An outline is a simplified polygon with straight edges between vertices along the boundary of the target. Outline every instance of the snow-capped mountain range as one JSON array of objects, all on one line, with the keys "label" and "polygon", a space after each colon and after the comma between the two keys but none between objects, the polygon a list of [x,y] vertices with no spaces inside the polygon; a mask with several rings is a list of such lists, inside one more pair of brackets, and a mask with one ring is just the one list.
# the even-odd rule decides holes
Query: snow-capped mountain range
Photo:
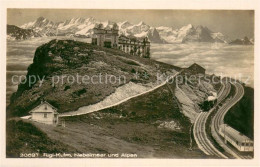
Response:
[{"label": "snow-capped mountain range", "polygon": [[23,40],[39,37],[40,37],[42,36],[32,30],[30,29],[23,29],[13,25],[7,25],[7,39],[10,40]]},{"label": "snow-capped mountain range", "polygon": [[[174,43],[197,42],[214,42],[229,43],[230,41],[228,37],[219,32],[213,32],[206,27],[200,26],[195,27],[190,24],[179,29],[174,29],[171,27],[166,27],[162,26],[158,27],[153,27],[143,22],[137,24],[133,24],[127,21],[117,23],[119,27],[119,34],[123,34],[127,36],[143,37],[147,36],[151,42],[158,43]],[[92,17],[88,18],[74,18],[61,22],[53,22],[40,16],[37,20],[25,24],[19,27],[25,29],[31,29],[42,36],[63,36],[90,37],[93,33],[93,28],[97,23],[101,23],[105,26],[115,23],[110,21],[102,22],[97,20]]]}]

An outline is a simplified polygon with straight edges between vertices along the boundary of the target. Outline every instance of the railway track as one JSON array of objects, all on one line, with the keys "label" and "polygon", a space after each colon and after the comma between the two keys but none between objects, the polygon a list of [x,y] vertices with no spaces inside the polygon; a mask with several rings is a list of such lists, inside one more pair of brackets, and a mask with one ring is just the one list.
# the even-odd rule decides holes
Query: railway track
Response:
[{"label": "railway track", "polygon": [[243,86],[239,83],[232,83],[232,85],[234,85],[236,89],[236,94],[224,104],[223,105],[223,106],[219,108],[219,110],[213,118],[212,120],[211,129],[212,135],[220,146],[228,153],[233,157],[231,158],[246,159],[250,159],[253,157],[249,156],[244,156],[239,153],[236,149],[229,146],[225,144],[224,139],[220,136],[219,131],[219,126],[222,124],[224,124],[224,118],[226,114],[230,109],[232,107],[242,98],[244,94],[244,90]]},{"label": "railway track", "polygon": [[222,83],[221,87],[218,92],[218,101],[216,105],[208,112],[201,112],[196,119],[194,125],[193,131],[195,140],[198,146],[205,154],[210,155],[214,155],[218,157],[227,158],[229,158],[228,157],[219,151],[213,144],[209,139],[206,132],[206,122],[209,116],[219,104],[223,100],[228,96],[231,87],[230,84],[226,84]]},{"label": "railway track", "polygon": [[[226,114],[230,109],[232,107],[242,98],[244,94],[244,90],[243,86],[239,83],[222,83],[222,85],[218,92],[218,101],[216,105],[208,112],[206,112],[200,113],[195,122],[193,131],[194,133],[194,137],[198,146],[205,154],[210,155],[214,155],[218,157],[227,158],[247,159],[251,159],[252,157],[248,155],[241,155],[236,149],[231,147],[231,146],[226,145],[223,139],[220,135],[219,132],[219,128],[221,124],[224,124],[224,118]],[[217,112],[214,116],[212,120],[211,127],[211,131],[212,135],[216,141],[228,154],[226,155],[220,152],[213,144],[208,138],[206,131],[206,122],[209,116],[218,105],[220,107],[219,108]],[[235,88],[236,92],[234,96],[226,100],[226,101],[221,107],[220,105],[227,97],[229,95],[231,88],[231,84],[235,86]]]}]

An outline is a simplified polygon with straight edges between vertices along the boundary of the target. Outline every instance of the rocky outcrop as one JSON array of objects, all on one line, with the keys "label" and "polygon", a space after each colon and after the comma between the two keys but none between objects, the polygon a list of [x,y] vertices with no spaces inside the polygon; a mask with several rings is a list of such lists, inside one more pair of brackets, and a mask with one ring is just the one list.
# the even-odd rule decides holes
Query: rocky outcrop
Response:
[{"label": "rocky outcrop", "polygon": [[230,42],[230,44],[235,45],[251,45],[255,44],[251,42],[248,38],[249,37],[244,37],[244,39],[237,39],[233,41]]},{"label": "rocky outcrop", "polygon": [[207,27],[199,26],[195,28],[193,26],[190,30],[182,40],[183,43],[188,42],[215,42],[215,41],[211,36],[211,32]]},{"label": "rocky outcrop", "polygon": [[156,43],[167,43],[165,40],[161,38],[157,30],[155,29],[157,28],[151,28],[149,31],[147,36],[150,41]]},{"label": "rocky outcrop", "polygon": [[200,77],[198,76],[202,74],[197,74],[199,75],[192,75],[197,77],[192,80],[193,81],[185,80],[184,82],[180,82],[176,88],[175,91],[175,95],[179,102],[181,107],[181,112],[190,119],[191,122],[194,122],[199,113],[203,110],[200,105],[202,103],[207,100],[208,96],[213,92],[217,92],[215,89],[216,85],[215,85],[209,80],[205,80],[204,77]]},{"label": "rocky outcrop", "polygon": [[10,40],[23,40],[37,37],[41,37],[41,35],[35,32],[31,29],[23,29],[18,27],[14,25],[7,25],[7,39]]}]

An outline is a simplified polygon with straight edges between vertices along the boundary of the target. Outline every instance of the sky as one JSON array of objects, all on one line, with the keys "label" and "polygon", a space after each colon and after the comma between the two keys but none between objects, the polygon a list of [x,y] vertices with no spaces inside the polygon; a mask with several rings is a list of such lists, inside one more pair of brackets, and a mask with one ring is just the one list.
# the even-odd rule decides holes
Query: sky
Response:
[{"label": "sky", "polygon": [[132,23],[138,23],[142,21],[151,26],[157,27],[158,26],[167,26],[175,28],[180,28],[188,24],[191,24],[195,26],[199,25],[206,26],[210,29],[215,32],[220,32],[228,36],[232,39],[238,38],[242,38],[246,36],[250,38],[254,37],[254,10],[132,10],[104,9],[7,9],[7,24],[15,25],[20,26],[31,21],[33,21],[42,16],[54,22],[63,21],[67,20],[72,18],[79,17],[85,18],[92,17],[100,21],[104,21],[108,20],[116,22],[126,21],[127,20]]}]

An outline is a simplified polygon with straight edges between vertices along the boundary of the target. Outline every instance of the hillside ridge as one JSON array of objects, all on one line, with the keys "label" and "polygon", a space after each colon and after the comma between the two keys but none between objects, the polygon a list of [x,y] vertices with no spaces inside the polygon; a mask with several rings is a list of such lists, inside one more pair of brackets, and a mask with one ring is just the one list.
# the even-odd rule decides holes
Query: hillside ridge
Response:
[{"label": "hillside ridge", "polygon": [[[11,110],[13,115],[20,116],[26,115],[28,111],[38,104],[42,99],[47,100],[54,106],[58,108],[61,113],[75,110],[82,106],[93,104],[99,102],[108,96],[114,93],[118,87],[130,82],[147,87],[155,86],[157,83],[156,73],[171,75],[180,70],[180,68],[152,60],[130,55],[116,49],[111,49],[94,46],[90,44],[71,40],[52,40],[36,49],[33,63],[29,66],[26,78],[27,82],[23,84],[19,84],[17,92],[12,95],[10,104],[7,110]],[[91,84],[78,83],[76,82],[72,83],[65,79],[63,83],[53,83],[53,81],[62,81],[56,78],[59,78],[71,76],[75,77],[79,76],[80,79],[85,76],[92,77],[96,75],[100,76],[102,83]],[[105,79],[113,75],[119,78],[122,76],[122,82],[110,83],[104,84]],[[35,76],[36,81],[32,83],[29,82],[30,77]],[[99,78],[94,78],[95,83]]]}]

